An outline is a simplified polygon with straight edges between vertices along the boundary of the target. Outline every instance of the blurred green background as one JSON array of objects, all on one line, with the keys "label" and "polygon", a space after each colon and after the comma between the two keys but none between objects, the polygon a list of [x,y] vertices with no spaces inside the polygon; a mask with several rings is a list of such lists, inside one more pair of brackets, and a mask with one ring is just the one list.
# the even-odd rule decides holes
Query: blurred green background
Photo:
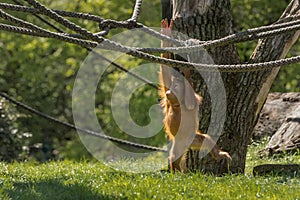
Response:
[{"label": "blurred green background", "polygon": [[[37,109],[64,121],[73,123],[72,114],[72,90],[77,71],[89,52],[84,49],[74,45],[51,39],[39,38],[0,31],[0,90]],[[91,159],[92,157],[82,144],[76,132],[43,119],[20,109],[0,98],[0,160],[8,161],[29,159],[40,161],[63,159],[72,159],[79,160],[84,158]],[[236,32],[264,25],[268,25],[276,21],[290,1],[283,0],[258,1],[254,0],[232,0],[232,7],[234,23],[234,31]],[[160,147],[166,143],[166,139],[162,131],[157,136],[147,140],[127,137],[115,124],[110,110],[111,94],[115,84],[124,73],[110,66],[102,79],[97,90],[96,113],[104,132],[117,137]],[[124,1],[116,0],[63,0],[59,1],[41,0],[39,1],[50,8],[69,11],[87,12],[116,20],[125,20],[130,18],[135,1],[131,0]],[[158,98],[157,91],[150,87],[146,86],[137,91],[131,99],[131,116],[139,125],[146,125],[150,119],[147,113],[150,106],[156,103]],[[300,74],[298,65],[291,66],[282,68],[271,90],[273,92],[300,92]],[[139,22],[151,27],[159,27],[161,18],[160,0],[145,0],[142,7]],[[237,44],[239,55],[243,61],[247,61],[255,47],[257,41]],[[128,57],[124,57],[118,61],[123,66],[130,69],[144,62]],[[23,13],[9,12],[45,28],[50,28],[32,15]],[[93,32],[99,31],[96,23],[78,19],[70,19],[75,22],[82,25]],[[295,45],[288,56],[299,55],[300,45]],[[123,30],[112,30],[108,36],[109,37]],[[11,1],[0,1],[7,3],[14,3]],[[4,22],[1,18],[0,22]]]}]

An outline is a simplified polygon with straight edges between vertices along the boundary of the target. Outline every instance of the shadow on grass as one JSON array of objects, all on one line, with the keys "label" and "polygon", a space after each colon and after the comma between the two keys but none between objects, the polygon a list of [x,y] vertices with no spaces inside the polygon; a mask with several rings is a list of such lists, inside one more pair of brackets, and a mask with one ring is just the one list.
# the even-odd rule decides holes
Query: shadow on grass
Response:
[{"label": "shadow on grass", "polygon": [[261,165],[255,166],[253,169],[253,175],[255,176],[259,175],[258,176],[272,175],[283,176],[300,177],[300,164],[263,164]]},{"label": "shadow on grass", "polygon": [[103,200],[126,199],[115,196],[110,195],[103,195],[91,190],[90,188],[81,185],[77,183],[69,184],[63,184],[61,180],[52,179],[52,180],[32,182],[22,183],[15,183],[13,189],[6,189],[5,192],[11,199],[19,199],[30,200],[34,199],[51,200],[59,200],[63,199],[66,200],[70,199],[74,200],[79,199],[92,199]]}]

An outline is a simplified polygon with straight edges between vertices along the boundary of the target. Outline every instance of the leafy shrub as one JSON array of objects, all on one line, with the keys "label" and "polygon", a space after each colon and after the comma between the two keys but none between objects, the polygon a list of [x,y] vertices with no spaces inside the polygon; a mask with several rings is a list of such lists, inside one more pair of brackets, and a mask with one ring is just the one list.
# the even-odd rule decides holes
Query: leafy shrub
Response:
[{"label": "leafy shrub", "polygon": [[18,118],[26,116],[20,115],[17,111],[15,107],[10,104],[4,99],[0,97],[0,160],[3,161],[22,160],[27,158],[29,153],[29,149],[28,145],[31,134],[20,129],[17,122]]}]

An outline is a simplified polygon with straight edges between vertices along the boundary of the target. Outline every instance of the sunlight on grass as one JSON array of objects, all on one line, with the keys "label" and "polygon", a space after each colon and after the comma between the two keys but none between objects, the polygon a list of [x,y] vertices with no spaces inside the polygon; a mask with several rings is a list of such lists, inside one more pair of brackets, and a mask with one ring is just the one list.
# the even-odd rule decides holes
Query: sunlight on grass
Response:
[{"label": "sunlight on grass", "polygon": [[264,139],[259,142],[253,142],[248,148],[246,165],[246,169],[245,170],[246,174],[251,174],[252,172],[253,167],[258,165],[265,164],[300,164],[300,153],[299,151],[293,152],[295,153],[278,154],[268,157],[260,157],[258,152],[264,148],[268,142],[268,139]]},{"label": "sunlight on grass", "polygon": [[[253,177],[252,172],[253,167],[259,164],[268,163],[296,163],[300,164],[300,156],[299,152],[282,156],[275,156],[268,158],[259,158],[257,151],[264,147],[265,141],[261,143],[254,143],[249,147],[249,151],[247,155],[247,163],[245,175],[226,175],[222,177],[216,177],[199,173],[184,174],[180,173],[173,174],[164,171],[160,171],[148,173],[129,173],[117,171],[98,162],[87,161],[75,162],[71,161],[51,162],[41,164],[32,162],[26,163],[0,163],[0,199],[109,199],[215,199],[299,199],[300,195],[300,179],[299,175],[294,177],[290,176],[269,176]],[[119,165],[126,165],[128,161],[125,161]],[[139,167],[137,162],[136,166],[132,165],[131,167]]]}]

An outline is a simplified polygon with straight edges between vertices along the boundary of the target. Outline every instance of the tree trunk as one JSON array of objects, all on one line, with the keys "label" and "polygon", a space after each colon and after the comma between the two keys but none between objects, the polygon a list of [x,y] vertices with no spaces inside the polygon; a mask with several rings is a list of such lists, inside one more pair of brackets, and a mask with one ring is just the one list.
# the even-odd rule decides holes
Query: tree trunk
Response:
[{"label": "tree trunk", "polygon": [[[229,152],[233,159],[229,169],[231,173],[244,173],[247,148],[255,125],[272,83],[280,68],[276,68],[272,70],[238,73],[221,73],[225,88],[227,105],[217,105],[226,107],[227,111],[224,126],[219,133],[213,132],[207,132],[209,123],[213,123],[217,126],[222,127],[218,122],[211,122],[211,112],[216,105],[212,106],[208,90],[207,85],[215,81],[218,73],[205,73],[209,78],[205,85],[203,78],[198,73],[194,72],[193,78],[196,86],[196,91],[204,97],[204,102],[200,109],[200,130],[216,139],[220,136],[217,143],[224,150]],[[221,38],[232,33],[232,16],[229,0],[188,0],[184,1],[180,0],[173,0],[173,15],[174,25],[173,30],[183,33],[192,38],[203,40],[209,40]],[[250,62],[261,62],[284,58],[291,47],[299,37],[299,32],[288,33],[265,39],[259,41],[257,47],[250,59]],[[228,172],[228,168],[225,162],[218,162],[211,158],[209,154],[203,158],[196,152],[189,151],[187,158],[187,168],[192,171],[196,170],[216,174],[220,174]],[[207,50],[216,64],[232,64],[240,62],[234,45],[223,46]],[[291,15],[299,15],[299,1],[293,0],[287,8],[281,18]]]}]

